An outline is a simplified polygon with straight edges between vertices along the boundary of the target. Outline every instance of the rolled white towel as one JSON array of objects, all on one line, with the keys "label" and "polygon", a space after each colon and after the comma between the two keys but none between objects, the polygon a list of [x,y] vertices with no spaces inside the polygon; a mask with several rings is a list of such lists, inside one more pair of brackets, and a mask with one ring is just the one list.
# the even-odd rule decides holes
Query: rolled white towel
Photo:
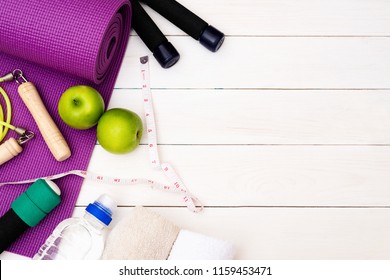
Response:
[{"label": "rolled white towel", "polygon": [[230,242],[213,238],[205,235],[193,232],[186,230],[180,230],[180,231],[172,247],[171,251],[169,255],[168,260],[230,260],[234,258],[234,246]]}]

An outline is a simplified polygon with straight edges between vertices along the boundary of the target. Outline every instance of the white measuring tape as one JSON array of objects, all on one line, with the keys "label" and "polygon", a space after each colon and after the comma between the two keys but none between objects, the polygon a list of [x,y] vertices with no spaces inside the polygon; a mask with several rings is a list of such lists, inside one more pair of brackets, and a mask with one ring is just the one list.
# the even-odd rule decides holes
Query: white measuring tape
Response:
[{"label": "white measuring tape", "polygon": [[[41,178],[41,179],[54,180],[70,175],[74,175],[96,182],[117,185],[124,185],[145,184],[154,189],[181,195],[184,202],[188,209],[194,212],[199,212],[203,210],[203,206],[198,199],[189,192],[173,168],[169,163],[161,163],[158,154],[157,137],[152,100],[152,94],[150,88],[150,81],[148,56],[140,57],[141,67],[142,87],[144,110],[146,121],[146,128],[150,159],[152,164],[155,168],[163,171],[172,185],[166,185],[155,181],[142,178],[118,178],[106,176],[88,171],[78,170],[74,170]],[[0,187],[5,185],[34,183],[38,178],[24,180],[24,181],[0,183]]]},{"label": "white measuring tape", "polygon": [[160,170],[161,166],[158,153],[157,140],[157,134],[153,108],[152,95],[150,88],[150,84],[149,63],[148,56],[140,57],[141,67],[142,89],[142,95],[144,107],[144,113],[146,121],[147,131],[146,129],[147,134],[149,151],[150,158],[152,165],[156,168]]},{"label": "white measuring tape", "polygon": [[163,171],[175,188],[184,194],[183,199],[187,205],[192,211],[197,212],[202,210],[203,206],[196,208],[195,203],[200,201],[190,193],[173,168],[170,164],[165,162],[161,163],[159,157],[158,153],[157,138],[157,134],[153,108],[152,93],[150,87],[149,61],[148,56],[140,57],[141,69],[142,87],[142,91],[144,107],[144,113],[146,121],[149,152],[151,162],[154,167]]}]

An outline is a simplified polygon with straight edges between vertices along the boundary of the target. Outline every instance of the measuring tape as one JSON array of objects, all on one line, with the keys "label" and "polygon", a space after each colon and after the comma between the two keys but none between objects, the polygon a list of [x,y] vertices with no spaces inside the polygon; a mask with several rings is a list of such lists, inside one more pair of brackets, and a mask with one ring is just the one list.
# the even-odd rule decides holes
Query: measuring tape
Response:
[{"label": "measuring tape", "polygon": [[146,121],[147,128],[148,144],[149,150],[150,160],[155,169],[161,169],[165,174],[169,180],[177,190],[184,193],[183,199],[185,203],[189,206],[190,204],[191,210],[196,212],[202,210],[202,206],[196,209],[194,201],[200,201],[195,197],[191,195],[173,168],[168,162],[160,163],[158,152],[157,141],[157,135],[154,114],[152,98],[152,93],[150,87],[149,60],[148,56],[144,56],[140,58],[141,67],[142,89],[143,100],[144,108],[144,113]]},{"label": "measuring tape", "polygon": [[[150,89],[149,58],[146,56],[140,58],[141,66],[142,90],[144,109],[144,113],[146,121],[146,129],[148,141],[148,145],[150,160],[152,165],[155,169],[163,171],[172,185],[168,185],[144,178],[119,178],[101,175],[88,171],[78,170],[74,170],[45,177],[40,179],[55,180],[70,175],[74,175],[99,183],[103,183],[115,185],[126,185],[145,184],[150,186],[151,188],[180,195],[188,209],[193,212],[199,212],[203,210],[203,206],[197,198],[190,193],[171,165],[168,162],[160,163],[158,152],[156,127],[152,99],[152,94]],[[25,184],[35,182],[38,178],[34,178],[23,181],[0,183],[0,187],[5,185],[16,184]]]}]

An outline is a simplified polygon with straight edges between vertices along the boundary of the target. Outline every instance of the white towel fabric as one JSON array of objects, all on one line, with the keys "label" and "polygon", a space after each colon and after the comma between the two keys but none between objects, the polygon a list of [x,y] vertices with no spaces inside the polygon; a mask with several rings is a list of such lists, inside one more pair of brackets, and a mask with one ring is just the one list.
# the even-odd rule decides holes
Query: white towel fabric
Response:
[{"label": "white towel fabric", "polygon": [[234,258],[234,249],[233,245],[229,242],[222,240],[217,239],[201,234],[193,232],[186,230],[180,230],[180,231],[173,246],[169,255],[168,260],[230,260]]}]

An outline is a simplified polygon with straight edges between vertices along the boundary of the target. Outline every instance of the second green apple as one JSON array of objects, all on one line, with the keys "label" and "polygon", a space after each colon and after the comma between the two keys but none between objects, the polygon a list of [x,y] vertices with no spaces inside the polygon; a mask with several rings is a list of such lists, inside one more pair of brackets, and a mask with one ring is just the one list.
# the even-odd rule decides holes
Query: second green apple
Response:
[{"label": "second green apple", "polygon": [[139,145],[143,132],[143,126],[141,118],[135,113],[129,110],[121,108],[114,108],[105,112],[98,121],[97,130],[97,138],[101,146],[108,151],[115,154],[123,154],[131,152]]}]

